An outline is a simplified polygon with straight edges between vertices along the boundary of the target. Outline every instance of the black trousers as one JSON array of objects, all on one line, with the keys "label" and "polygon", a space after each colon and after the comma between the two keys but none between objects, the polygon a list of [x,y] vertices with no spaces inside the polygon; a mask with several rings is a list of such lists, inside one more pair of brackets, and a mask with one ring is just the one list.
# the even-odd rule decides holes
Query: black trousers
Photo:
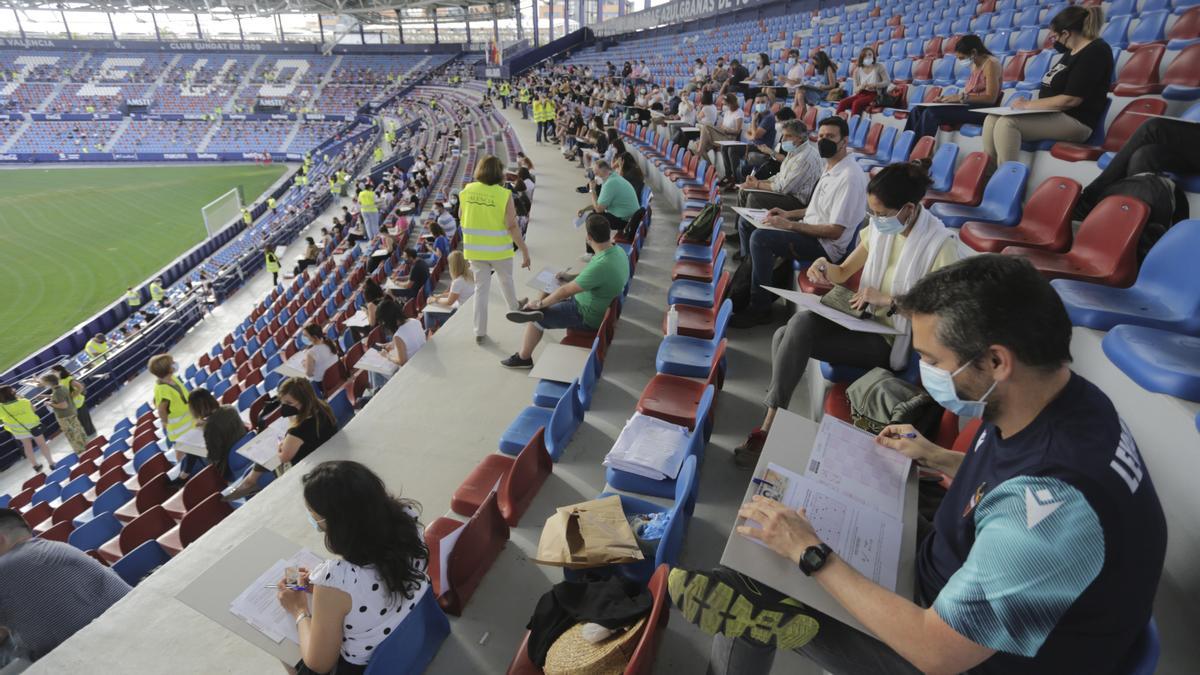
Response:
[{"label": "black trousers", "polygon": [[321,673],[310,668],[301,660],[296,665],[297,675],[362,675],[366,670],[367,666],[352,664],[346,661],[343,657],[339,655],[338,662],[332,670]]},{"label": "black trousers", "polygon": [[1083,190],[1080,204],[1090,211],[1109,187],[1121,179],[1144,172],[1158,173],[1173,172],[1188,174],[1200,173],[1200,154],[1195,151],[1200,145],[1200,125],[1173,120],[1152,118],[1139,128],[1098,177]]}]

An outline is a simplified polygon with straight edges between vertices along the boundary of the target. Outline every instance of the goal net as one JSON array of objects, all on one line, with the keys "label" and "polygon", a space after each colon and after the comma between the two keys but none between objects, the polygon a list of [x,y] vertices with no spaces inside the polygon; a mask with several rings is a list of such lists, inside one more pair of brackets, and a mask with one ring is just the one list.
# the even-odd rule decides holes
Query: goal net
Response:
[{"label": "goal net", "polygon": [[242,187],[239,186],[230,190],[201,208],[207,233],[210,238],[231,222],[241,217],[241,211],[244,205]]}]

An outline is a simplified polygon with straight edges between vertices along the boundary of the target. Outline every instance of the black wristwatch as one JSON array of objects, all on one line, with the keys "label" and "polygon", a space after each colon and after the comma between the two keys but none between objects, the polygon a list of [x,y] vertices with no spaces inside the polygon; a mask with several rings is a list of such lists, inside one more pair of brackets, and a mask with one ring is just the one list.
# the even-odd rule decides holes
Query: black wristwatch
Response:
[{"label": "black wristwatch", "polygon": [[807,576],[811,576],[822,568],[827,561],[829,555],[832,553],[832,549],[825,543],[820,544],[808,547],[802,554],[799,562],[799,566],[802,572]]}]

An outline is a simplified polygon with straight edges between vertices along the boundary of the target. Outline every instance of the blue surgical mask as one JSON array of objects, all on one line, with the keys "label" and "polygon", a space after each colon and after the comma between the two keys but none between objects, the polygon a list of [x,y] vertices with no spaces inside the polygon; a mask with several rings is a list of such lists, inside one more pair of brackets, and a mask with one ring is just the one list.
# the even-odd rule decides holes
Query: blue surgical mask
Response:
[{"label": "blue surgical mask", "polygon": [[870,225],[876,229],[881,235],[893,235],[902,232],[906,225],[899,219],[897,215],[881,216],[869,214]]},{"label": "blue surgical mask", "polygon": [[953,378],[967,367],[970,362],[965,363],[953,372],[936,367],[921,360],[919,364],[922,384],[931,397],[941,406],[960,417],[971,419],[981,417],[986,407],[986,400],[995,388],[997,383],[993,383],[980,399],[976,401],[965,401],[960,399],[957,393]]},{"label": "blue surgical mask", "polygon": [[322,531],[318,520],[315,519],[310,512],[306,510],[305,512],[307,518],[315,530]]},{"label": "blue surgical mask", "polygon": [[780,149],[784,154],[789,154],[795,150],[797,146],[793,141],[789,140],[784,140],[780,145]]},{"label": "blue surgical mask", "polygon": [[756,103],[754,107],[754,111],[761,113],[767,111],[767,105],[764,103]]},{"label": "blue surgical mask", "polygon": [[797,59],[795,58],[789,58],[787,61],[788,65],[793,66],[797,63]]}]

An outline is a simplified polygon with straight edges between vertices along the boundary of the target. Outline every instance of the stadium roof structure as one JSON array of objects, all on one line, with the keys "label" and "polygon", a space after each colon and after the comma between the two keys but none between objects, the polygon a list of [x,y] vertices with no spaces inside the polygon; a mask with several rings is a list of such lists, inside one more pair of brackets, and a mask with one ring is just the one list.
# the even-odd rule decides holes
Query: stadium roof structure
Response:
[{"label": "stadium roof structure", "polygon": [[[473,16],[491,18],[493,10],[498,18],[511,16],[512,0],[195,0],[89,0],[85,2],[57,2],[46,0],[8,0],[4,6],[15,9],[61,11],[140,12],[180,12],[206,14],[225,14],[245,17],[295,13],[351,15],[365,23],[390,23],[395,21],[395,10],[405,10],[471,7]],[[479,12],[486,8],[492,11]]]}]

